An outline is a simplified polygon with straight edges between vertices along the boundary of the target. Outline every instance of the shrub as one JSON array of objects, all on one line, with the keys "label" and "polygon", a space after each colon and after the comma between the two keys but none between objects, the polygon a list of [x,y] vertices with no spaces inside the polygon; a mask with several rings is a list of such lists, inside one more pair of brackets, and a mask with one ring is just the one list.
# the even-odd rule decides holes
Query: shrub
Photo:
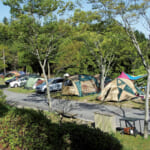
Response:
[{"label": "shrub", "polygon": [[1,103],[5,103],[6,102],[6,98],[5,100],[6,96],[2,93],[4,92],[1,90],[0,91],[0,101]]},{"label": "shrub", "polygon": [[64,138],[64,141],[69,141],[68,145],[66,146],[70,146],[71,150],[121,150],[122,148],[122,147],[119,141],[115,138],[107,133],[105,133],[101,131],[98,129],[91,128],[86,125],[78,125],[67,123],[68,124],[64,124],[61,131],[62,131],[61,136],[65,137]]},{"label": "shrub", "polygon": [[79,125],[71,123],[65,123],[60,126],[58,124],[54,123],[53,123],[46,117],[42,111],[29,110],[25,109],[19,109],[12,107],[13,108],[10,107],[7,111],[7,112],[4,116],[0,118],[0,143],[5,144],[10,148],[13,150],[14,149],[21,149],[38,150],[36,149],[43,150],[98,150],[120,150],[121,146],[118,140],[108,134],[104,133],[98,129],[94,129],[89,127],[85,125]]},{"label": "shrub", "polygon": [[1,142],[4,143],[8,143],[12,150],[13,149],[16,147],[18,147],[22,149],[49,149],[51,142],[51,138],[49,133],[50,131],[50,126],[51,126],[50,122],[51,121],[46,118],[41,111],[37,112],[33,110],[29,110],[13,108],[5,117],[5,119],[1,119],[0,126],[0,134]]}]

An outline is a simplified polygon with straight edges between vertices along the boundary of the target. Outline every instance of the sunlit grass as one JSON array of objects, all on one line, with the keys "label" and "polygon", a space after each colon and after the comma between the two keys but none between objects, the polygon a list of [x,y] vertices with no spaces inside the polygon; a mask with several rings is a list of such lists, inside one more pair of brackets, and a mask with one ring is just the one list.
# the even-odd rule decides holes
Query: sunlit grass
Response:
[{"label": "sunlit grass", "polygon": [[123,133],[123,135],[118,132],[118,133],[115,134],[115,136],[120,142],[123,146],[123,150],[150,150],[150,136],[148,139],[144,139],[144,137],[139,135],[135,136],[137,137],[130,135],[124,135]]},{"label": "sunlit grass", "polygon": [[18,87],[16,88],[8,88],[7,90],[12,92],[21,93],[28,94],[36,92],[34,91],[36,90],[22,88]]}]

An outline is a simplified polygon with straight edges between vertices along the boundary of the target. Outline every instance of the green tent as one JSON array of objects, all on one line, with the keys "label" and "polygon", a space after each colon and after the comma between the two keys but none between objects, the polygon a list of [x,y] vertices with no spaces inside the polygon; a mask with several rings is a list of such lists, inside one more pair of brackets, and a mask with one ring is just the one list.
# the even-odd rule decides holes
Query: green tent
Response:
[{"label": "green tent", "polygon": [[75,76],[71,76],[66,79],[63,83],[62,90],[62,95],[71,95],[82,96],[92,94],[98,93],[99,91],[99,85],[97,79],[95,77],[87,75],[73,75]]},{"label": "green tent", "polygon": [[24,87],[28,89],[33,89],[34,84],[35,85],[38,80],[45,80],[43,78],[35,76],[31,76],[33,77],[29,77]]}]

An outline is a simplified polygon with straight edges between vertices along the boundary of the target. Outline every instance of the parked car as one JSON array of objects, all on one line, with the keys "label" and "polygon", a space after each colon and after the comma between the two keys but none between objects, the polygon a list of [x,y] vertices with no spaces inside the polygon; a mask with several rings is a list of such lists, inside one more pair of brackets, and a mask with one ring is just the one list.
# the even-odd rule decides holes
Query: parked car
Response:
[{"label": "parked car", "polygon": [[[50,91],[58,91],[62,89],[62,84],[64,80],[64,78],[58,77],[56,78],[52,78],[48,80]],[[46,84],[46,82],[43,82],[43,83],[37,86],[36,88],[36,92],[39,93],[45,93],[47,89]]]},{"label": "parked car", "polygon": [[18,79],[23,77],[27,75],[25,74],[23,74],[19,76],[13,76],[13,78],[11,78],[5,81],[5,84],[8,85],[12,82],[17,80]]},{"label": "parked car", "polygon": [[25,77],[22,77],[16,80],[9,83],[9,85],[11,88],[15,87],[13,88],[18,87],[22,87],[20,86],[24,85],[24,83],[28,80],[28,76],[23,76]]},{"label": "parked car", "polygon": [[6,82],[8,80],[12,79],[12,78],[22,75],[17,71],[11,71],[4,76],[4,81]]}]

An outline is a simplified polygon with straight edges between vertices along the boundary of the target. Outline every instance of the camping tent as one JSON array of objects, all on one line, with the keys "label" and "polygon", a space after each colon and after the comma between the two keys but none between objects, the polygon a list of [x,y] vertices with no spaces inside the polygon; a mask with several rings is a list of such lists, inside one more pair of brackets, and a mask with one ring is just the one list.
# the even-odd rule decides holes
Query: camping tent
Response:
[{"label": "camping tent", "polygon": [[147,76],[147,74],[143,75],[133,76],[128,74],[124,72],[122,72],[118,78],[123,78],[133,80],[137,80],[143,78]]},{"label": "camping tent", "polygon": [[132,81],[128,79],[124,78],[117,78],[115,79],[111,82],[102,90],[101,94],[97,97],[99,100],[106,101],[116,101],[129,100],[133,98],[134,98],[138,97],[136,95],[137,91]]},{"label": "camping tent", "polygon": [[25,88],[29,89],[33,89],[34,88],[33,85],[34,87],[34,83],[35,85],[37,81],[40,80],[45,80],[43,78],[36,76],[30,76],[25,84]]},{"label": "camping tent", "polygon": [[67,77],[67,78],[63,83],[62,90],[62,94],[65,95],[72,95],[81,96],[85,95],[94,94],[98,92],[99,92],[99,85],[96,78],[92,76],[86,75],[74,75],[76,76],[71,76]]}]

